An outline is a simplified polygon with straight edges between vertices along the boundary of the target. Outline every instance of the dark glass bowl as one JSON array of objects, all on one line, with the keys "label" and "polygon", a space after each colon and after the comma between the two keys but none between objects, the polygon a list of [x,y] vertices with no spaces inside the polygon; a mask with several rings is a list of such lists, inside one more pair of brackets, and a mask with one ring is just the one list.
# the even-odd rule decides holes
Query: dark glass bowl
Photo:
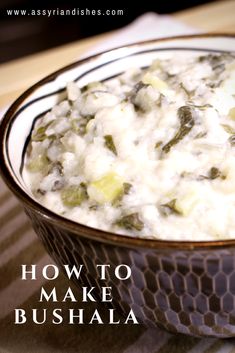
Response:
[{"label": "dark glass bowl", "polygon": [[[76,80],[81,87],[91,81],[106,79],[116,75],[137,64],[141,67],[149,65],[153,59],[163,51],[169,51],[175,55],[178,51],[218,52],[235,50],[235,36],[217,35],[200,35],[170,38],[139,43],[96,55],[72,64],[52,74],[31,87],[14,102],[5,115],[0,126],[0,149],[1,173],[6,183],[23,205],[26,213],[30,217],[33,227],[45,246],[48,252],[59,266],[66,264],[75,265],[85,264],[85,269],[81,278],[83,285],[97,287],[96,295],[99,300],[99,286],[113,286],[113,299],[112,306],[125,315],[132,309],[140,321],[147,325],[161,327],[172,332],[191,335],[225,337],[235,336],[235,239],[220,241],[201,242],[191,241],[165,241],[119,235],[87,227],[64,218],[41,206],[32,196],[25,184],[22,174],[22,167],[24,160],[25,147],[35,119],[48,110],[65,97],[65,86],[68,81]],[[120,281],[114,275],[114,268],[121,264],[130,265],[133,274],[128,280]],[[111,264],[106,280],[99,281],[96,264]]]}]

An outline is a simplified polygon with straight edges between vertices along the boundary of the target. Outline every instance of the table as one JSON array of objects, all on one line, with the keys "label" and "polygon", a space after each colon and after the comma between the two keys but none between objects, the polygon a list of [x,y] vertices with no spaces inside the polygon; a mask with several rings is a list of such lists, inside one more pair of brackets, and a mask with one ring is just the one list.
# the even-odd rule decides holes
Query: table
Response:
[{"label": "table", "polygon": [[[0,65],[0,76],[1,80],[0,91],[0,108],[8,104],[13,100],[28,87],[43,77],[50,73],[71,62],[76,60],[90,49],[109,37],[114,33],[115,31],[70,43],[66,45],[25,57]],[[195,27],[205,32],[218,32],[235,33],[235,0],[221,0],[172,14],[172,16],[178,20]]]}]

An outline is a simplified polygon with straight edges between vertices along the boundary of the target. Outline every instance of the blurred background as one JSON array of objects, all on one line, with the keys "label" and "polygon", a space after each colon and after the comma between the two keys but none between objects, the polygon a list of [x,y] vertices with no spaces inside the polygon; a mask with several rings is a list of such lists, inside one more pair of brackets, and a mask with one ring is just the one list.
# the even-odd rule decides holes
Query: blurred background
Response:
[{"label": "blurred background", "polygon": [[[92,4],[89,0],[84,1],[66,0],[43,0],[39,1],[25,0],[0,0],[0,63],[1,63],[44,50],[67,43],[84,38],[119,28],[126,25],[145,12],[152,11],[161,14],[168,14],[210,2],[213,0],[178,0],[174,1],[162,0],[158,0],[152,1],[146,0],[139,2],[137,6],[128,5],[127,1],[114,1],[106,3],[102,1],[96,2]],[[83,15],[77,16],[52,16],[50,17],[41,15],[37,16],[29,15],[28,12],[26,16],[18,15],[7,15],[7,11],[11,10],[24,9],[28,11],[34,10],[42,10],[51,9],[58,10],[75,9],[83,10],[104,10],[108,9],[119,10],[123,10],[123,15],[104,16],[94,15],[87,16]]]}]

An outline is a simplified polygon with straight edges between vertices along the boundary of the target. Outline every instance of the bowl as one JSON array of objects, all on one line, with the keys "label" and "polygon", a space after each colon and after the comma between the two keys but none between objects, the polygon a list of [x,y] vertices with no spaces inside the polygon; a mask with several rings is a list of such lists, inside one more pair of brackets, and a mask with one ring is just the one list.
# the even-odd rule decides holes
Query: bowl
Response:
[{"label": "bowl", "polygon": [[[112,307],[125,315],[132,309],[140,322],[153,327],[159,326],[171,332],[200,336],[228,337],[235,336],[235,239],[220,241],[197,242],[193,241],[165,241],[119,235],[87,227],[64,218],[47,209],[34,200],[22,177],[22,169],[26,147],[35,120],[65,97],[65,86],[68,81],[75,80],[81,87],[91,81],[102,80],[118,75],[137,62],[140,67],[148,66],[161,51],[170,51],[176,55],[178,51],[218,52],[235,50],[235,36],[217,34],[207,35],[185,36],[147,41],[119,48],[84,59],[65,67],[43,79],[30,88],[15,101],[4,116],[0,129],[0,148],[1,174],[11,191],[18,197],[31,221],[34,229],[43,243],[47,251],[59,266],[66,264],[78,266],[84,264],[85,269],[79,282],[74,278],[76,284],[97,288],[96,297],[100,300],[99,286],[113,287],[113,298]],[[121,264],[131,266],[132,276],[123,282],[114,276],[114,268]],[[110,264],[110,269],[105,280],[100,281],[95,264]]]}]

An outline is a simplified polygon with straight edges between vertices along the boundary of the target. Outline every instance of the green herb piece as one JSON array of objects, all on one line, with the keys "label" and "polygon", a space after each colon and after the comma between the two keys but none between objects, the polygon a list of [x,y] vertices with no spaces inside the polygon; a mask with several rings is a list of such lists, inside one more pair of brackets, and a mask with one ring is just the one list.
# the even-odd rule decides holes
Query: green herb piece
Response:
[{"label": "green herb piece", "polygon": [[33,141],[42,141],[47,137],[45,133],[47,128],[46,126],[42,126],[40,127],[33,133],[32,138]]},{"label": "green herb piece", "polygon": [[180,176],[182,178],[190,178],[194,176],[194,174],[190,172],[185,171],[181,173]]},{"label": "green herb piece", "polygon": [[54,163],[53,162],[52,169],[57,171],[60,176],[63,176],[64,174],[63,170],[63,166],[62,166],[61,162],[58,161]]},{"label": "green herb piece", "polygon": [[235,107],[232,107],[229,111],[228,116],[231,120],[235,120]]},{"label": "green herb piece", "polygon": [[168,153],[172,147],[178,143],[190,132],[194,125],[195,124],[193,116],[193,111],[191,107],[187,106],[183,106],[178,109],[178,117],[180,121],[180,127],[179,129],[175,135],[167,144],[163,146],[162,151],[166,153]]},{"label": "green herb piece", "polygon": [[143,108],[140,106],[142,105],[136,102],[136,97],[139,91],[143,88],[145,88],[149,86],[149,84],[146,84],[141,81],[139,81],[134,87],[131,93],[130,94],[130,98],[129,96],[130,101],[133,105],[136,112],[144,113],[145,112]]},{"label": "green herb piece", "polygon": [[84,85],[86,86],[81,87],[81,92],[82,94],[88,91],[89,87],[89,85]]},{"label": "green herb piece", "polygon": [[105,146],[117,156],[117,152],[113,139],[112,135],[105,135],[104,138],[105,142]]},{"label": "green herb piece", "polygon": [[96,117],[93,115],[88,115],[79,119],[75,119],[71,120],[71,125],[72,131],[81,136],[84,136],[87,131],[86,130],[87,124],[88,124],[90,120],[94,119]]},{"label": "green herb piece", "polygon": [[129,99],[128,98],[124,98],[121,102],[122,104],[126,104],[129,103]]},{"label": "green herb piece", "polygon": [[93,89],[100,86],[101,84],[101,82],[97,81],[93,81],[95,82],[91,82],[81,88],[81,93],[84,93],[91,89]]},{"label": "green herb piece", "polygon": [[27,157],[31,157],[30,156],[33,150],[32,143],[32,139],[30,139],[30,140],[27,147],[26,153]]},{"label": "green herb piece", "polygon": [[49,173],[53,173],[57,174],[58,177],[53,184],[51,191],[56,191],[60,190],[64,187],[65,183],[63,176],[64,176],[63,167],[61,163],[61,162],[58,161],[52,164],[50,170],[49,168],[48,175]]},{"label": "green herb piece", "polygon": [[143,75],[142,80],[142,82],[145,84],[152,86],[153,88],[158,90],[160,93],[164,92],[168,87],[167,83],[155,75],[149,72],[147,72]]},{"label": "green herb piece", "polygon": [[88,198],[87,194],[86,185],[83,183],[79,184],[81,185],[75,185],[69,186],[65,188],[61,191],[61,199],[64,205],[68,207],[72,207],[79,206],[82,202]]},{"label": "green herb piece", "polygon": [[99,179],[90,183],[89,187],[88,188],[88,193],[91,200],[95,201],[100,204],[111,203],[115,203],[115,201],[119,199],[123,193],[123,180],[120,176],[113,172],[110,172],[105,175]]},{"label": "green herb piece", "polygon": [[89,210],[94,211],[95,211],[100,207],[96,204],[89,206]]},{"label": "green herb piece", "polygon": [[229,140],[229,142],[233,148],[235,145],[235,135],[231,135],[233,136],[230,136],[228,140]]},{"label": "green herb piece", "polygon": [[55,181],[51,190],[52,191],[56,191],[61,190],[64,186],[65,183],[63,179],[59,179]]},{"label": "green herb piece", "polygon": [[[69,109],[65,115],[68,119],[70,117],[73,110],[71,109]],[[70,107],[72,107],[73,103],[73,101],[68,100]]]},{"label": "green herb piece", "polygon": [[221,124],[221,125],[225,131],[226,132],[230,134],[235,134],[235,129],[233,129],[230,125],[226,124]]},{"label": "green herb piece", "polygon": [[184,91],[188,98],[190,99],[194,96],[195,92],[195,91],[196,90],[192,91],[187,90],[183,83],[181,81],[180,86],[180,88]]},{"label": "green herb piece", "polygon": [[78,128],[78,133],[80,136],[84,136],[86,132],[86,129],[87,123],[83,121],[84,122],[81,122]]},{"label": "green herb piece", "polygon": [[134,213],[124,216],[115,222],[115,225],[128,230],[135,230],[140,231],[144,228],[144,224],[141,220],[138,213]]},{"label": "green herb piece", "polygon": [[[224,80],[215,80],[214,78],[214,82],[208,83],[208,87],[209,87],[213,89],[219,87],[223,81]],[[217,78],[217,75],[216,76]]]},{"label": "green herb piece", "polygon": [[207,133],[208,132],[202,132],[204,131],[200,132],[193,138],[197,139],[201,138],[206,137]]},{"label": "green herb piece", "polygon": [[168,216],[172,214],[182,215],[181,214],[181,212],[177,209],[176,205],[177,201],[177,199],[173,199],[167,203],[163,204],[161,204],[159,209],[161,214],[164,216]]},{"label": "green herb piece", "polygon": [[91,120],[95,118],[95,115],[87,115],[83,117],[86,121],[87,123]]},{"label": "green herb piece", "polygon": [[36,193],[34,193],[37,198],[39,195],[41,196],[44,196],[46,193],[47,192],[39,188],[34,192]]},{"label": "green herb piece", "polygon": [[78,134],[80,132],[79,125],[79,119],[75,119],[71,120],[71,125],[72,131]]},{"label": "green herb piece", "polygon": [[209,176],[208,174],[209,179],[214,180],[212,179],[220,178],[222,174],[220,170],[218,168],[214,167],[212,167],[209,172]]},{"label": "green herb piece", "polygon": [[134,86],[133,93],[135,93],[135,96],[142,88],[147,87],[150,85],[143,82],[144,81],[140,81]]},{"label": "green herb piece", "polygon": [[155,148],[156,149],[157,149],[161,146],[163,142],[162,141],[158,141],[157,143],[156,141]]},{"label": "green herb piece", "polygon": [[41,172],[46,173],[44,172],[48,171],[49,165],[49,161],[47,157],[43,154],[41,154],[36,157],[30,160],[27,165],[27,169],[31,172],[33,173],[36,172]]},{"label": "green herb piece", "polygon": [[209,171],[207,176],[200,175],[199,178],[199,180],[207,179],[209,180],[213,180],[218,178],[223,179],[225,179],[225,177],[221,171],[217,168],[215,167],[211,167]]}]

